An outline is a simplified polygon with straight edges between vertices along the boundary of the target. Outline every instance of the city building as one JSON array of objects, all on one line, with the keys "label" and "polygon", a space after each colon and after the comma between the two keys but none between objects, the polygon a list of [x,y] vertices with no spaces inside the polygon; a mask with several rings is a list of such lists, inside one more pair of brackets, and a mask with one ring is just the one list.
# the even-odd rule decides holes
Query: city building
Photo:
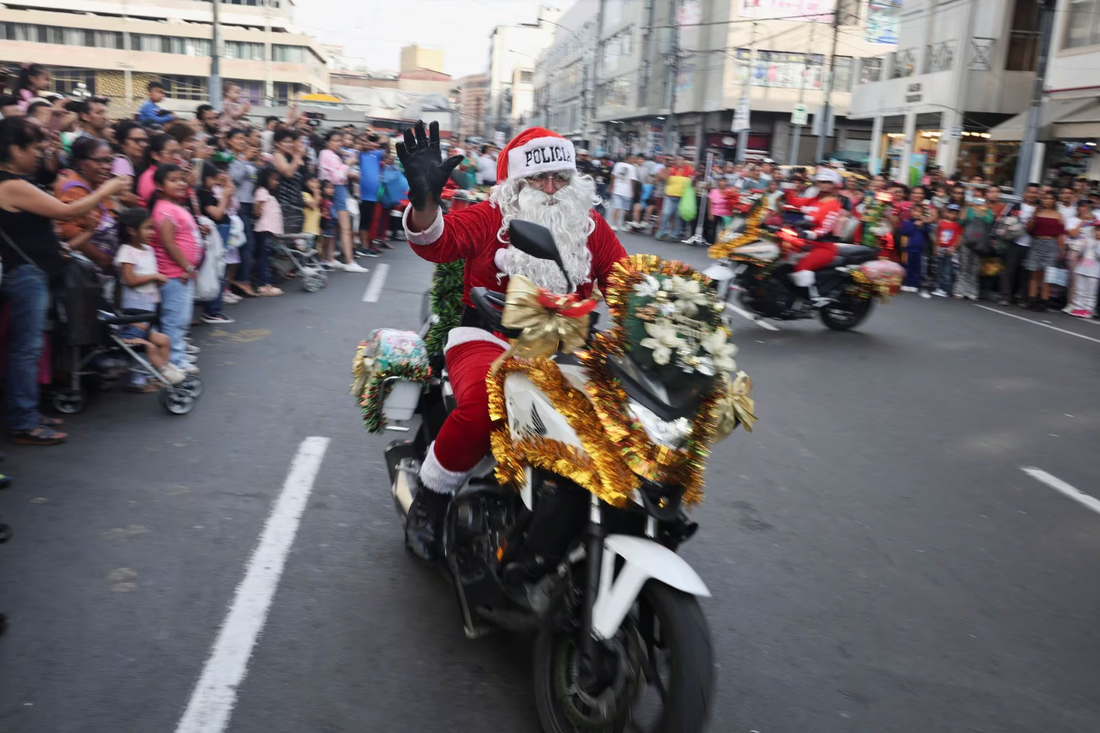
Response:
[{"label": "city building", "polygon": [[1027,107],[1039,50],[1040,21],[1039,0],[983,0],[979,2],[957,2],[953,0],[930,0],[919,4],[904,4],[901,11],[898,50],[880,57],[861,60],[852,105],[852,117],[872,120],[872,169],[886,173],[893,179],[909,182],[919,179],[927,165],[938,164],[947,174],[980,175],[1002,183],[1012,183],[1021,136],[996,136],[993,129]]},{"label": "city building", "polygon": [[780,162],[812,162],[816,156],[816,137],[803,127],[797,157],[792,152],[792,111],[799,102],[813,111],[823,104],[829,68],[835,54],[835,77],[830,97],[835,133],[827,138],[824,152],[858,162],[868,158],[871,146],[870,122],[849,119],[856,59],[877,56],[896,43],[896,4],[886,0],[841,0],[837,33],[832,26],[834,3],[827,0],[652,0],[644,3],[625,0],[601,0],[596,77],[596,119],[605,125],[604,143],[611,153],[677,150],[699,158],[706,149],[725,159],[737,156],[738,135],[732,131],[736,109],[749,112],[745,159],[770,157]]},{"label": "city building", "polygon": [[598,40],[598,3],[577,2],[561,16],[554,28],[553,44],[540,55],[534,71],[534,105],[532,123],[549,128],[569,138],[579,147],[590,148],[598,132],[595,122],[595,63]]},{"label": "city building", "polygon": [[[1069,176],[1083,175],[1092,180],[1100,180],[1100,152],[1096,151],[1100,137],[1100,0],[1058,0],[1055,7],[1050,57],[1044,85],[1045,98],[1041,112],[1039,135],[1040,144],[1034,159],[1031,179],[1040,178],[1051,172]],[[1026,119],[1026,110],[991,130],[993,140],[1016,142],[1022,140]]]},{"label": "city building", "polygon": [[536,23],[496,26],[490,36],[489,83],[486,122],[486,136],[508,139],[529,124],[534,106],[534,72],[539,54],[553,43],[555,26],[562,12],[552,7],[540,7]]},{"label": "city building", "polygon": [[[81,84],[89,93],[107,97],[114,113],[132,114],[145,98],[147,84],[155,79],[164,82],[168,96],[163,106],[175,110],[189,110],[206,101],[213,30],[210,0],[23,0],[0,8],[0,62],[12,65],[31,61],[48,66],[56,91],[71,92]],[[222,43],[221,76],[242,85],[244,97],[254,104],[285,104],[302,94],[330,89],[326,53],[312,37],[291,31],[292,0],[222,0],[219,9]]]},{"label": "city building", "polygon": [[484,138],[486,133],[485,126],[488,98],[489,78],[486,73],[467,75],[455,81],[457,92],[457,105],[459,117],[459,137],[463,142],[472,137]]},{"label": "city building", "polygon": [[443,50],[423,48],[415,44],[401,48],[400,66],[401,74],[420,70],[428,70],[443,73]]}]

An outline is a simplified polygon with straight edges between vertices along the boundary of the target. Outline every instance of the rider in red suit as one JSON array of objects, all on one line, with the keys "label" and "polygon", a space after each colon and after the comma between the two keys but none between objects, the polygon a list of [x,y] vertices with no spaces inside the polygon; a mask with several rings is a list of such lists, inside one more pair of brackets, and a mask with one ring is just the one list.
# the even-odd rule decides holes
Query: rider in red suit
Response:
[{"label": "rider in red suit", "polygon": [[807,288],[815,305],[821,305],[828,301],[818,295],[815,284],[816,280],[815,272],[827,266],[836,257],[838,250],[837,245],[830,241],[824,241],[832,232],[838,218],[844,210],[843,202],[837,194],[838,187],[842,179],[838,172],[829,168],[821,167],[815,175],[814,179],[818,188],[818,195],[810,198],[788,197],[788,204],[799,207],[813,226],[804,236],[813,242],[811,250],[797,262],[791,274],[791,279],[797,286]]}]

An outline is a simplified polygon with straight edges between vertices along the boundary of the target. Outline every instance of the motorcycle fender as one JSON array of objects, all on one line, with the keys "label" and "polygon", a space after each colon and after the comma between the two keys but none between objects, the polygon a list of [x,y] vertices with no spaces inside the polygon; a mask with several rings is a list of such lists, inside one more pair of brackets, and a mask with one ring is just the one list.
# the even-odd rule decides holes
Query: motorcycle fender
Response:
[{"label": "motorcycle fender", "polygon": [[[593,609],[593,633],[599,639],[610,639],[615,635],[647,581],[653,579],[679,590],[701,597],[711,597],[710,592],[701,578],[685,560],[669,549],[648,538],[614,534],[605,537],[599,590]],[[617,557],[623,557],[624,564],[616,577],[614,571]]]},{"label": "motorcycle fender", "polygon": [[703,274],[709,278],[718,282],[723,282],[732,278],[734,273],[733,269],[728,263],[713,264],[705,270]]}]

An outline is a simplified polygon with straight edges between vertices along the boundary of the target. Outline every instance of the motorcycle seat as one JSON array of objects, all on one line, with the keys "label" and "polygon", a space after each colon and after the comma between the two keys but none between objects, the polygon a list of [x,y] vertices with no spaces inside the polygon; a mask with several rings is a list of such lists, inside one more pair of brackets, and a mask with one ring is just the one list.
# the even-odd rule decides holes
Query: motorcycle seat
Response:
[{"label": "motorcycle seat", "polygon": [[854,244],[845,244],[841,243],[836,245],[838,250],[838,254],[833,264],[852,264],[865,262],[874,259],[877,255],[877,251],[873,248],[862,245]]}]

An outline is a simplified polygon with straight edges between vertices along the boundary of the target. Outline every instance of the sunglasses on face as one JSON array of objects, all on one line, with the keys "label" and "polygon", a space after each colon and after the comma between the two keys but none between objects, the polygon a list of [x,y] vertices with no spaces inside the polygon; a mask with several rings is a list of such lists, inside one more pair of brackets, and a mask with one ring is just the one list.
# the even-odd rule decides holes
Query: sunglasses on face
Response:
[{"label": "sunglasses on face", "polygon": [[560,187],[569,184],[572,178],[572,173],[568,172],[558,172],[556,173],[543,173],[530,176],[526,178],[527,182],[533,186],[539,188],[544,188],[551,180]]}]

